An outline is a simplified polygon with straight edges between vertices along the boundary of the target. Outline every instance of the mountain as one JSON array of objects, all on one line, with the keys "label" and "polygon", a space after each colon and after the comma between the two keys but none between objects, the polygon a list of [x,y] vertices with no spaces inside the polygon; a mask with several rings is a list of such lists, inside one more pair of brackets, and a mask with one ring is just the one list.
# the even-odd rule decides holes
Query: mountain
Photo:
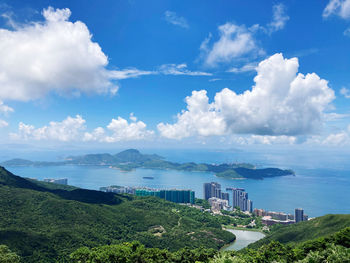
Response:
[{"label": "mountain", "polygon": [[0,242],[22,257],[23,262],[67,262],[70,253],[82,246],[92,247],[109,244],[115,244],[137,240],[148,247],[155,247],[174,251],[185,247],[192,248],[200,247],[217,249],[234,240],[234,235],[221,229],[221,225],[217,217],[212,216],[199,210],[169,202],[155,197],[140,197],[107,193],[70,187],[66,190],[62,189],[60,185],[44,183],[25,179],[15,175],[0,166]]},{"label": "mountain", "polygon": [[341,230],[346,227],[350,227],[350,214],[337,215],[331,214],[310,220],[289,225],[275,225],[272,229],[271,233],[264,238],[254,243],[249,246],[251,248],[257,248],[272,241],[277,241],[283,244],[295,244],[303,242],[308,240],[327,236]]},{"label": "mountain", "polygon": [[125,171],[129,171],[136,168],[159,169],[163,170],[168,169],[183,171],[193,171],[210,172],[219,177],[224,177],[230,179],[239,179],[243,178],[252,179],[261,179],[271,177],[293,175],[295,173],[291,170],[286,170],[275,168],[256,169],[254,165],[247,163],[237,163],[229,164],[225,163],[216,165],[203,163],[198,164],[193,162],[183,163],[179,163],[167,161],[161,156],[154,154],[143,154],[135,149],[129,149],[113,155],[108,153],[98,154],[91,154],[80,156],[71,156],[67,158],[62,162],[34,162],[27,160],[19,159],[15,159],[3,162],[1,165],[5,166],[41,166],[64,165],[96,165],[111,166]]}]

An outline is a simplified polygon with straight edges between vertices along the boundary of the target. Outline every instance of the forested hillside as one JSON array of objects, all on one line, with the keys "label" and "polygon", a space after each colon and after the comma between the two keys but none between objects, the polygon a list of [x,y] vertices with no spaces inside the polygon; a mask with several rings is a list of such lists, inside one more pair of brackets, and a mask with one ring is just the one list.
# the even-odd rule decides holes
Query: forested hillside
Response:
[{"label": "forested hillside", "polygon": [[234,235],[223,230],[217,218],[193,208],[179,205],[156,198],[141,198],[81,189],[64,190],[55,188],[53,183],[49,189],[43,184],[21,178],[10,173],[3,168],[0,168],[0,244],[6,245],[24,259],[24,262],[54,262],[58,259],[66,260],[71,252],[83,246],[91,247],[137,240],[146,246],[168,249],[174,251],[186,247],[192,248],[203,247],[217,249],[235,239]]}]

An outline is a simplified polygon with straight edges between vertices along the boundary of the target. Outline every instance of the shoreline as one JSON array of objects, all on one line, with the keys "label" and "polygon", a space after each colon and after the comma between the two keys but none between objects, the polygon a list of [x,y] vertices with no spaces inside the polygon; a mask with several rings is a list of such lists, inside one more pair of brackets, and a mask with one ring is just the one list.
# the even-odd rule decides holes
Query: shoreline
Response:
[{"label": "shoreline", "polygon": [[[250,229],[250,230],[238,228],[228,227],[226,226],[222,228],[222,229],[231,233],[235,234],[236,238],[235,241],[232,242],[228,244],[226,244],[222,247],[218,250],[220,251],[231,250],[237,251],[246,247],[251,243],[253,243],[267,236],[266,235],[266,234],[259,230]],[[230,230],[242,231],[243,233],[244,231],[251,232],[257,232],[262,234],[263,236],[263,237],[256,240],[239,249],[236,250],[232,248],[233,249],[226,249],[228,248],[235,245],[236,243],[241,241],[245,241],[244,239],[240,240],[238,236]]]}]

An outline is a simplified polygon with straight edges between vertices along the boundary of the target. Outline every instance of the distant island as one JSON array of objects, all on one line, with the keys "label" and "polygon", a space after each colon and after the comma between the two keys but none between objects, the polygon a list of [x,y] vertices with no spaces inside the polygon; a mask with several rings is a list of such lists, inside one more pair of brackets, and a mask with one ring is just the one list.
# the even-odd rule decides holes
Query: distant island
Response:
[{"label": "distant island", "polygon": [[188,171],[211,172],[218,177],[233,179],[260,179],[281,176],[294,175],[293,170],[285,170],[277,168],[269,168],[257,169],[254,165],[247,163],[234,163],[212,164],[188,162],[189,163],[179,163],[166,161],[165,158],[156,154],[143,154],[135,149],[129,149],[113,155],[108,153],[98,154],[91,154],[80,156],[69,156],[64,161],[58,162],[42,162],[19,159],[14,159],[3,162],[0,165],[7,167],[8,166],[46,166],[69,165],[84,165],[107,166],[125,171],[130,171],[137,168],[168,170]]}]

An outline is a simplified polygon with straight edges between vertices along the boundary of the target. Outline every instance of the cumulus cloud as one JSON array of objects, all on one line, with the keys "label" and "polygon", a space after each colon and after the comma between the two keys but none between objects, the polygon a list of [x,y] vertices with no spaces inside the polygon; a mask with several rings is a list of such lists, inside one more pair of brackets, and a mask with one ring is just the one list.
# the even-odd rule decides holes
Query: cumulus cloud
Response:
[{"label": "cumulus cloud", "polygon": [[212,74],[207,72],[195,71],[191,71],[187,69],[187,64],[185,63],[181,63],[183,64],[165,64],[160,66],[159,68],[159,72],[165,75],[180,75],[199,76],[211,76]]},{"label": "cumulus cloud", "polygon": [[251,90],[247,90],[241,94],[237,94],[232,90],[226,88],[216,94],[213,102],[209,104],[209,99],[205,90],[193,91],[191,96],[186,98],[187,108],[177,115],[177,121],[173,124],[158,123],[158,129],[163,137],[178,139],[197,135],[202,136],[236,134],[248,134],[277,136],[282,135],[293,136],[312,133],[318,130],[323,122],[324,112],[335,97],[333,90],[329,88],[326,80],[322,79],[314,73],[304,75],[298,72],[299,64],[297,58],[285,59],[282,54],[276,54],[258,64],[257,74],[254,79],[255,83]]},{"label": "cumulus cloud", "polygon": [[167,124],[161,123],[157,125],[157,127],[163,137],[175,139],[180,139],[191,136],[196,134],[205,136],[212,135],[221,135],[225,133],[226,128],[226,124],[223,117],[216,111],[214,105],[208,104],[209,100],[206,94],[208,93],[204,90],[199,91],[193,91],[192,96],[188,96],[185,100],[187,104],[187,111],[182,111],[182,113],[177,115],[177,122],[174,124]]},{"label": "cumulus cloud", "polygon": [[28,125],[21,122],[19,124],[18,133],[11,133],[10,136],[12,139],[19,140],[38,140],[36,141],[44,140],[68,142],[69,141],[78,141],[81,137],[81,133],[85,128],[85,121],[80,115],[76,115],[76,117],[72,117],[68,116],[66,119],[61,122],[50,122],[49,125],[38,128],[36,128],[32,125]]},{"label": "cumulus cloud", "polygon": [[49,124],[39,128],[36,128],[32,125],[25,124],[21,122],[19,123],[18,132],[9,134],[11,139],[16,140],[52,141],[71,142],[71,141],[82,142],[91,141],[113,143],[113,142],[137,140],[150,138],[155,132],[146,129],[146,124],[141,121],[137,121],[137,119],[132,113],[130,116],[131,123],[120,117],[116,119],[112,119],[106,128],[98,127],[90,132],[87,131],[86,122],[79,114],[74,117],[69,116],[61,122],[50,122]]},{"label": "cumulus cloud", "polygon": [[116,142],[123,141],[127,141],[147,139],[151,137],[155,132],[146,129],[147,125],[141,121],[137,121],[137,119],[132,113],[130,116],[131,123],[126,120],[126,119],[119,117],[116,119],[112,119],[110,123],[107,126],[107,131],[101,127],[96,128],[92,133],[85,132],[84,137],[84,141],[95,141],[111,143]]},{"label": "cumulus cloud", "polygon": [[211,33],[202,43],[200,49],[202,54],[205,58],[205,64],[209,66],[215,66],[219,63],[225,63],[232,61],[232,60],[249,54],[252,55],[262,53],[263,51],[257,44],[252,32],[247,29],[245,25],[237,25],[229,22],[225,24],[218,27],[219,35],[219,40],[217,41],[210,47],[209,44],[211,37]]},{"label": "cumulus cloud", "polygon": [[72,11],[68,9],[54,9],[50,7],[43,10],[44,22],[32,22],[22,25],[17,25],[12,30],[0,29],[0,100],[15,100],[26,101],[42,97],[48,93],[53,92],[60,94],[93,93],[105,93],[111,91],[116,92],[118,87],[113,81],[143,75],[152,74],[152,72],[133,69],[119,70],[107,70],[108,58],[103,52],[98,43],[92,41],[92,35],[86,25],[80,21],[72,22],[68,21]]},{"label": "cumulus cloud", "polygon": [[186,19],[183,17],[178,16],[176,13],[168,10],[168,11],[165,12],[164,15],[165,20],[169,23],[183,28],[189,28],[189,26]]},{"label": "cumulus cloud", "polygon": [[326,18],[332,15],[336,15],[339,16],[344,19],[349,19],[350,17],[350,0],[330,0],[323,12],[323,17]]},{"label": "cumulus cloud", "polygon": [[[258,32],[261,32],[269,35],[284,28],[289,18],[285,11],[285,6],[282,4],[277,4],[273,6],[273,16],[272,21],[265,26],[254,24],[253,26],[249,27],[228,22],[218,27],[219,39],[211,45],[211,41],[213,36],[210,32],[208,37],[202,42],[200,48],[201,56],[204,60],[204,64],[211,67],[216,66],[221,63],[227,63],[241,59],[251,59],[265,54],[265,51],[259,45],[255,37]],[[246,72],[252,69],[252,67],[242,68],[243,70],[239,68],[232,68],[233,72],[237,73]]]},{"label": "cumulus cloud", "polygon": [[344,87],[342,89],[341,87],[340,94],[342,95],[346,98],[349,99],[350,97],[350,90]]}]

